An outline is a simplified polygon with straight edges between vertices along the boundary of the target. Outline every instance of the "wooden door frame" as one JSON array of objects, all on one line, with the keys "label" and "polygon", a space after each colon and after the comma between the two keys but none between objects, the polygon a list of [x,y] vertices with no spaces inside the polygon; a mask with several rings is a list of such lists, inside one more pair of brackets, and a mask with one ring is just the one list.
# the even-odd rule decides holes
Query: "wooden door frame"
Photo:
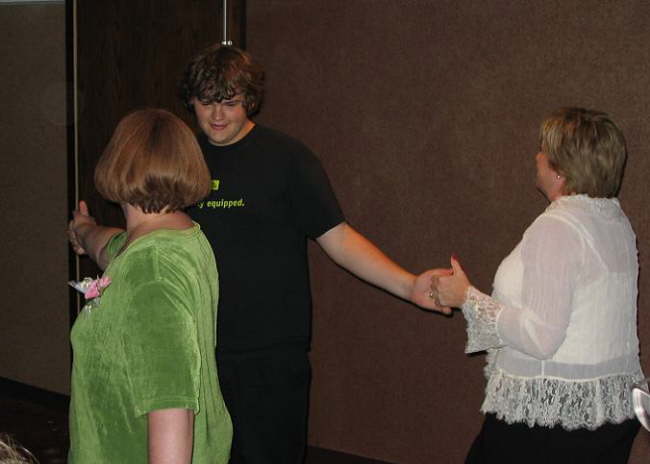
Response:
[{"label": "wooden door frame", "polygon": [[[127,113],[140,107],[162,107],[170,110],[193,126],[193,118],[183,107],[176,95],[176,85],[186,62],[202,48],[222,40],[224,3],[227,9],[229,38],[235,46],[245,49],[246,0],[194,0],[190,2],[162,2],[158,0],[111,0],[73,0],[66,3],[66,25],[68,89],[67,100],[69,121],[68,142],[68,204],[70,217],[80,199],[86,200],[99,223],[114,226],[124,226],[120,208],[102,199],[94,188],[93,175],[94,167],[117,122]],[[71,281],[102,272],[86,257],[79,257],[70,252],[69,265]],[[71,290],[70,319],[73,323],[83,303],[77,292]]]}]

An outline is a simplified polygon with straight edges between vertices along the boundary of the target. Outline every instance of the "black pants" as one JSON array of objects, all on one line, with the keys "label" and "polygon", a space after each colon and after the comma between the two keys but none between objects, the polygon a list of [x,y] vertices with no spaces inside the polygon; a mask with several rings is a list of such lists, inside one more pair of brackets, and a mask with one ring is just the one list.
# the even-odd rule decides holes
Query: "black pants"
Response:
[{"label": "black pants", "polygon": [[620,424],[607,423],[592,431],[585,429],[568,431],[558,426],[552,428],[537,426],[529,427],[525,424],[517,423],[510,425],[498,419],[492,414],[487,414],[482,429],[471,447],[466,460],[465,464],[513,464],[517,463],[536,464],[548,463],[559,464],[623,464],[627,463],[632,445],[640,426],[636,420],[628,420]]},{"label": "black pants", "polygon": [[243,354],[218,354],[217,360],[221,391],[232,419],[234,432],[230,464],[298,464],[303,462],[307,436],[307,419],[311,371],[307,353],[303,347],[290,347],[259,352]]}]

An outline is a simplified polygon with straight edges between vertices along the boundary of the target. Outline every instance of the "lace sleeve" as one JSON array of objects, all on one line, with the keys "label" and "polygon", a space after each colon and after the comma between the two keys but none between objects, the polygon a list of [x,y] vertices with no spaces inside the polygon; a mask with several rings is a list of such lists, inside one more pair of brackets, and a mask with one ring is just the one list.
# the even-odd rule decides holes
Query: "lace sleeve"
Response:
[{"label": "lace sleeve", "polygon": [[466,300],[461,309],[467,322],[467,331],[468,339],[465,351],[467,353],[471,353],[485,350],[489,348],[495,348],[504,345],[497,331],[497,319],[500,312],[504,309],[503,305],[499,303],[491,297],[482,293],[473,287],[469,286],[466,295]]}]

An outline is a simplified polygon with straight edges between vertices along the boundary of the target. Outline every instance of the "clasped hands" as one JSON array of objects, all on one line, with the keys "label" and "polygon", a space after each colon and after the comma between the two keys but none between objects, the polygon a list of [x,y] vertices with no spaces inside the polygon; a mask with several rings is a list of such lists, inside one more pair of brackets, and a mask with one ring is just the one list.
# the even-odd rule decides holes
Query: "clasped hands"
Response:
[{"label": "clasped hands", "polygon": [[465,301],[467,290],[471,285],[456,256],[451,256],[451,268],[447,269],[436,269],[431,271],[430,288],[428,295],[427,295],[440,310],[446,314],[451,314],[451,308],[460,308]]},{"label": "clasped hands", "polygon": [[80,255],[88,254],[83,246],[79,230],[88,225],[96,225],[96,221],[89,213],[88,207],[85,201],[79,201],[79,208],[73,211],[73,217],[68,224],[67,235],[72,248],[75,254]]}]

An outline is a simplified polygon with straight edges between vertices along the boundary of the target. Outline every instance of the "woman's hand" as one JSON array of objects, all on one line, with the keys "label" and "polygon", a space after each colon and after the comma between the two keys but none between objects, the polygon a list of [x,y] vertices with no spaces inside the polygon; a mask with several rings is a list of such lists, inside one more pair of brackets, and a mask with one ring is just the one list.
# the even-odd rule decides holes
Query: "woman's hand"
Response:
[{"label": "woman's hand", "polygon": [[68,237],[72,248],[75,253],[79,255],[87,254],[101,269],[105,269],[108,264],[108,259],[105,255],[104,248],[112,236],[123,231],[121,229],[97,225],[96,221],[89,213],[87,205],[84,201],[79,201],[79,208],[73,212],[73,219],[69,222],[68,231]]},{"label": "woman's hand", "polygon": [[452,255],[451,264],[453,274],[448,276],[437,276],[432,279],[432,292],[435,296],[438,303],[443,306],[452,307],[461,307],[465,301],[467,289],[471,284],[457,259]]},{"label": "woman's hand", "polygon": [[83,200],[79,202],[79,208],[73,211],[73,219],[69,222],[68,229],[68,237],[72,248],[75,253],[79,255],[88,254],[84,247],[83,248],[80,232],[85,226],[95,226],[96,222],[94,218],[90,216],[87,204]]}]

